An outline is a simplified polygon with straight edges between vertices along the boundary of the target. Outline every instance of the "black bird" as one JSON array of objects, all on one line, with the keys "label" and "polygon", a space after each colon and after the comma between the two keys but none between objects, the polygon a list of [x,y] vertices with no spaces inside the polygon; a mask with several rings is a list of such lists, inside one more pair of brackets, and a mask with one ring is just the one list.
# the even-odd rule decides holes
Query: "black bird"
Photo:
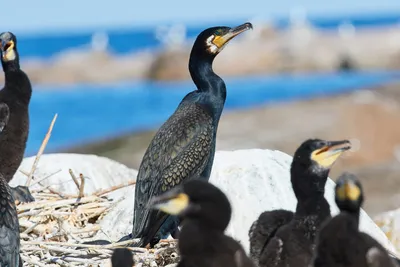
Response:
[{"label": "black bird", "polygon": [[335,189],[335,201],[340,210],[340,214],[329,220],[323,226],[318,235],[314,261],[314,267],[362,267],[373,266],[392,267],[396,266],[394,260],[389,256],[384,247],[380,245],[377,241],[367,234],[359,231],[359,221],[360,211],[364,198],[362,186],[355,176],[349,173],[344,173],[338,179]]},{"label": "black bird", "polygon": [[[22,161],[24,154],[29,131],[29,112],[28,110],[32,92],[31,84],[27,75],[20,69],[19,56],[17,48],[17,40],[15,35],[10,32],[4,32],[0,34],[1,61],[5,77],[5,86],[0,92],[0,102],[8,105],[10,114],[8,123],[3,129],[0,139],[0,170],[7,182],[11,181]],[[24,186],[19,186],[11,189],[15,199],[21,202],[30,202],[35,200],[30,193],[28,188]]]},{"label": "black bird", "polygon": [[175,239],[179,232],[178,227],[179,223],[178,219],[156,210],[150,210],[147,206],[148,201],[154,196],[160,195],[189,178],[194,179],[201,178],[208,181],[211,172],[215,150],[216,136],[218,124],[224,105],[226,97],[226,87],[224,82],[212,69],[213,60],[232,38],[253,27],[249,22],[234,28],[224,27],[214,27],[205,30],[198,35],[191,52],[189,63],[189,71],[197,89],[184,97],[174,113],[160,128],[151,142],[144,156],[139,169],[135,191],[134,215],[133,228],[130,238],[141,238],[137,246],[153,246],[162,238],[166,237],[171,233]]},{"label": "black bird", "polygon": [[[17,212],[15,202],[10,190],[8,183],[0,169],[0,266],[4,266],[13,267],[22,266],[22,261],[19,254],[20,248],[20,244],[19,225]],[[10,115],[8,106],[4,103],[0,103],[0,136],[4,134],[3,130],[8,124]]]},{"label": "black bird", "polygon": [[330,217],[330,207],[324,196],[325,186],[330,169],[334,163],[342,153],[350,148],[350,144],[348,140],[340,141],[326,141],[318,139],[309,139],[301,144],[299,148],[295,152],[291,166],[291,181],[294,193],[298,201],[295,213],[281,210],[272,211],[261,214],[259,218],[252,226],[249,233],[250,239],[250,248],[252,259],[257,265],[265,267],[280,267],[287,266],[306,267],[311,263],[313,247],[315,240],[315,236],[322,222],[326,219]]},{"label": "black bird", "polygon": [[232,267],[254,267],[253,263],[247,256],[241,245],[231,237],[225,235],[224,232],[230,222],[231,214],[231,206],[226,196],[220,189],[208,182],[196,179],[188,181],[159,196],[152,199],[151,204],[154,208],[173,215],[177,215],[183,218],[182,227],[178,242],[178,245],[181,258],[178,267],[200,267],[204,266],[215,267],[231,266]]},{"label": "black bird", "polygon": [[133,256],[132,252],[129,249],[125,248],[115,248],[111,258],[112,267],[131,267],[134,265]]}]

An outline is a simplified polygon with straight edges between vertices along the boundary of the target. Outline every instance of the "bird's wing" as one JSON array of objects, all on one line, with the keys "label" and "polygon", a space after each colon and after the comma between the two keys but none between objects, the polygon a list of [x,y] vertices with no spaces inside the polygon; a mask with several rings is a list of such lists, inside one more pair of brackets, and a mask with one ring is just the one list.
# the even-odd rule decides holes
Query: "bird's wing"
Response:
[{"label": "bird's wing", "polygon": [[8,105],[5,103],[0,103],[0,134],[3,131],[6,126],[8,122],[10,113]]},{"label": "bird's wing", "polygon": [[293,216],[293,212],[285,210],[275,210],[263,212],[255,222],[251,226],[249,230],[250,250],[250,256],[253,261],[258,265],[259,259],[261,254],[270,241],[275,235],[278,229],[292,220]]},{"label": "bird's wing", "polygon": [[15,230],[8,228],[4,226],[0,226],[0,266],[18,267],[19,265],[19,258],[20,260],[19,251],[19,237],[18,233],[15,232]]},{"label": "bird's wing", "polygon": [[167,191],[180,183],[187,178],[191,178],[199,175],[203,170],[209,158],[209,154],[212,148],[213,128],[212,118],[208,112],[200,105],[194,104],[183,108],[176,111],[160,129],[151,142],[144,156],[139,171],[135,191],[135,195],[133,236],[136,237],[143,234],[147,227],[159,228],[160,220],[164,221],[167,217],[164,213],[154,210],[150,210],[147,204],[151,198]]},{"label": "bird's wing", "polygon": [[283,240],[277,237],[273,237],[270,241],[261,255],[259,261],[259,265],[262,266],[274,267],[277,266],[282,259],[281,259],[283,248]]},{"label": "bird's wing", "polygon": [[19,226],[17,213],[14,201],[11,195],[8,185],[4,179],[0,177],[0,245],[0,266],[5,266],[14,267],[19,266],[19,248],[20,244],[19,231]]}]

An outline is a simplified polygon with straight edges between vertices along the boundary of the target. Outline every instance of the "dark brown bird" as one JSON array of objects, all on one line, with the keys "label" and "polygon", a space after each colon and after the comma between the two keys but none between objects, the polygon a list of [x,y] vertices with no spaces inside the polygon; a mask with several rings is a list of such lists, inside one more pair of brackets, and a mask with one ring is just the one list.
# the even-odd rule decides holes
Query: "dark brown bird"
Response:
[{"label": "dark brown bird", "polygon": [[295,153],[293,159],[291,167],[291,181],[294,193],[298,202],[294,213],[281,210],[271,211],[261,214],[259,218],[252,226],[249,232],[251,257],[256,264],[263,267],[285,267],[289,266],[304,267],[308,267],[312,259],[315,237],[318,230],[323,221],[330,217],[330,208],[328,203],[324,196],[325,191],[325,187],[329,172],[332,166],[342,153],[350,148],[350,144],[347,140],[341,141],[326,141],[318,139],[311,139],[302,143]]},{"label": "dark brown bird", "polygon": [[226,196],[220,189],[208,182],[201,180],[191,180],[185,182],[166,193],[152,199],[151,205],[155,208],[171,215],[177,215],[183,218],[182,229],[178,241],[179,251],[181,257],[177,267],[223,267],[227,266],[234,267],[254,267],[253,263],[247,256],[241,245],[231,237],[225,235],[224,232],[230,221],[232,211],[230,203]]},{"label": "dark brown bird", "polygon": [[340,210],[340,214],[331,219],[325,223],[318,235],[314,261],[314,267],[393,267],[397,266],[395,259],[389,256],[385,248],[369,235],[359,231],[359,219],[361,207],[364,199],[363,190],[361,184],[353,174],[345,173],[338,178],[335,190],[335,201]]},{"label": "dark brown bird", "polygon": [[[29,107],[32,91],[30,80],[26,74],[22,71],[20,67],[16,36],[10,32],[5,32],[0,34],[1,61],[5,77],[5,86],[0,92],[0,103],[4,103],[8,106],[10,115],[8,123],[3,129],[0,139],[0,170],[7,182],[11,181],[22,161],[24,154],[29,131]],[[20,186],[15,188],[11,188],[16,200],[23,202],[29,202],[34,200],[27,187]]]},{"label": "dark brown bird", "polygon": [[[123,241],[138,237],[140,241],[132,245],[143,247],[148,246],[153,247],[161,238],[167,238],[170,234],[176,239],[179,234],[179,221],[176,216],[172,216],[157,210],[151,210],[147,205],[150,199],[163,193],[178,185],[187,179],[201,179],[208,180],[210,176],[214,158],[218,124],[225,103],[227,90],[224,82],[213,70],[212,66],[214,58],[220,53],[228,42],[240,34],[252,28],[249,22],[233,28],[227,27],[213,27],[205,30],[199,34],[193,45],[189,61],[189,71],[197,89],[187,94],[171,116],[159,129],[150,143],[145,153],[139,169],[135,190],[134,213],[132,233],[118,240]],[[84,243],[88,244],[108,244],[111,242],[104,240],[97,240]]]},{"label": "dark brown bird", "polygon": [[[2,174],[0,169],[0,266],[9,267],[13,267],[22,266],[22,261],[19,254],[20,250],[20,243],[19,224],[17,212],[14,199],[11,193],[8,183]],[[9,121],[9,107],[4,103],[0,103],[0,136],[4,133],[3,131]]]},{"label": "dark brown bird", "polygon": [[200,178],[208,180],[212,169],[215,150],[217,128],[226,98],[226,87],[224,82],[212,69],[213,60],[231,39],[243,32],[252,28],[251,23],[246,23],[234,28],[226,27],[215,27],[207,29],[200,33],[195,42],[192,49],[189,62],[189,70],[192,78],[198,89],[186,95],[170,118],[163,124],[154,137],[145,153],[139,169],[135,191],[134,215],[133,228],[131,237],[141,239],[137,246],[155,245],[161,238],[166,238],[170,234],[176,238],[179,232],[178,228],[179,220],[174,216],[169,215],[157,210],[149,210],[147,204],[152,197],[162,194],[187,179],[195,179]]}]

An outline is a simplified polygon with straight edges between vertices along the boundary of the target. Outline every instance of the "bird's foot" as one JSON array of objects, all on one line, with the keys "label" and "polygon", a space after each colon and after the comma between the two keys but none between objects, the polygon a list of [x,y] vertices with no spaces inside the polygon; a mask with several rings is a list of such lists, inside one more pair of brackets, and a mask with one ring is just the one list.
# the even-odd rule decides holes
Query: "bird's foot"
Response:
[{"label": "bird's foot", "polygon": [[25,203],[34,202],[35,200],[35,199],[30,192],[28,187],[24,186],[18,186],[16,187],[11,187],[11,193],[14,199],[14,201],[21,203]]},{"label": "bird's foot", "polygon": [[150,248],[154,248],[155,245],[159,243],[161,239],[159,237],[155,237],[150,241],[149,246],[150,244]]},{"label": "bird's foot", "polygon": [[81,244],[90,245],[106,245],[111,244],[111,242],[106,240],[95,240],[91,241],[84,242]]},{"label": "bird's foot", "polygon": [[180,231],[180,230],[177,226],[175,230],[171,232],[171,236],[175,239],[179,239]]},{"label": "bird's foot", "polygon": [[117,243],[133,239],[132,233],[131,233],[127,235],[118,240]]}]

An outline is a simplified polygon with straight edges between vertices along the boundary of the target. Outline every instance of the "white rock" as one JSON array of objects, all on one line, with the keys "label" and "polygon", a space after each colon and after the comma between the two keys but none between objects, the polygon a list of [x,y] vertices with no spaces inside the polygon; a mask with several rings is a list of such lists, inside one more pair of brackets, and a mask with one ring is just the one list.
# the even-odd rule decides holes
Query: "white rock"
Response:
[{"label": "white rock", "polygon": [[[226,233],[240,241],[247,251],[249,250],[248,234],[248,230],[253,221],[258,218],[259,214],[264,211],[281,208],[294,211],[297,203],[291,186],[289,172],[292,157],[279,151],[275,151],[255,149],[249,150],[225,151],[217,151],[210,180],[210,182],[216,185],[223,190],[230,200],[233,207],[232,219]],[[118,240],[121,236],[129,233],[132,229],[133,203],[126,199],[117,205],[115,209],[107,215],[101,223],[105,231],[114,241]],[[393,246],[383,233],[366,213],[362,210],[360,229],[371,235],[391,251],[395,251]],[[335,183],[329,178],[326,187],[326,191],[325,195],[331,206],[331,211],[333,215],[337,214],[339,211],[334,201],[334,189]],[[114,228],[117,224],[118,232]],[[117,234],[121,230],[123,235]],[[122,226],[119,222],[123,222]]]},{"label": "white rock", "polygon": [[[46,177],[49,177],[40,183],[44,186],[49,186],[65,194],[77,194],[77,188],[69,173],[70,168],[78,179],[81,172],[85,178],[85,183],[84,192],[88,194],[98,190],[108,188],[136,178],[138,172],[129,168],[122,164],[107,158],[91,155],[60,153],[58,154],[46,154],[42,155],[34,175],[37,179],[32,180],[32,188],[39,188],[38,184],[34,185],[35,182]],[[31,171],[35,157],[29,157],[24,159],[22,163],[10,184],[11,186],[22,185],[26,184],[27,176],[20,171],[27,173]]]},{"label": "white rock", "polygon": [[[253,222],[258,218],[259,214],[263,211],[281,208],[294,211],[296,206],[297,201],[291,187],[289,170],[292,159],[292,157],[282,152],[269,150],[252,149],[252,150],[220,151],[216,154],[212,175],[210,181],[224,191],[230,200],[233,207],[233,212],[231,221],[226,233],[241,241],[247,252],[249,248],[248,235],[248,230]],[[377,239],[381,244],[391,251],[395,251],[393,246],[384,234],[366,213],[362,210],[360,222],[360,229]],[[334,201],[334,191],[335,183],[329,178],[325,188],[325,196],[330,205],[332,215],[336,215],[339,211]]]},{"label": "white rock", "polygon": [[[254,149],[250,150],[217,151],[210,181],[221,188],[229,198],[233,207],[233,214],[227,233],[240,241],[247,251],[249,246],[248,237],[248,230],[253,221],[264,211],[280,208],[291,210],[295,210],[296,202],[290,182],[289,169],[292,158],[287,154],[277,151]],[[123,165],[109,159],[90,155],[68,154],[48,154],[41,157],[35,176],[40,179],[54,173],[48,180],[43,181],[44,185],[49,185],[65,193],[76,193],[76,186],[72,181],[68,172],[69,167],[77,174],[82,173],[91,179],[86,180],[87,185],[85,192],[88,193],[122,183],[135,178],[138,172],[130,169]],[[134,185],[111,193],[113,197],[126,197],[112,211],[105,216],[101,223],[104,232],[114,241],[129,233],[132,228]],[[389,250],[395,251],[393,246],[383,233],[363,210],[361,214],[361,229],[374,237]],[[338,210],[334,202],[334,182],[329,179],[326,188],[326,196],[331,206],[332,215],[337,214]],[[21,173],[17,173],[11,185],[25,184],[26,176]],[[35,158],[26,158],[20,168],[26,172],[30,170]],[[105,234],[99,234],[96,238],[106,238]]]},{"label": "white rock", "polygon": [[400,209],[396,209],[391,211],[385,212],[375,217],[374,220],[380,227],[384,233],[388,236],[389,236],[389,240],[390,240],[397,250],[400,250]]}]

